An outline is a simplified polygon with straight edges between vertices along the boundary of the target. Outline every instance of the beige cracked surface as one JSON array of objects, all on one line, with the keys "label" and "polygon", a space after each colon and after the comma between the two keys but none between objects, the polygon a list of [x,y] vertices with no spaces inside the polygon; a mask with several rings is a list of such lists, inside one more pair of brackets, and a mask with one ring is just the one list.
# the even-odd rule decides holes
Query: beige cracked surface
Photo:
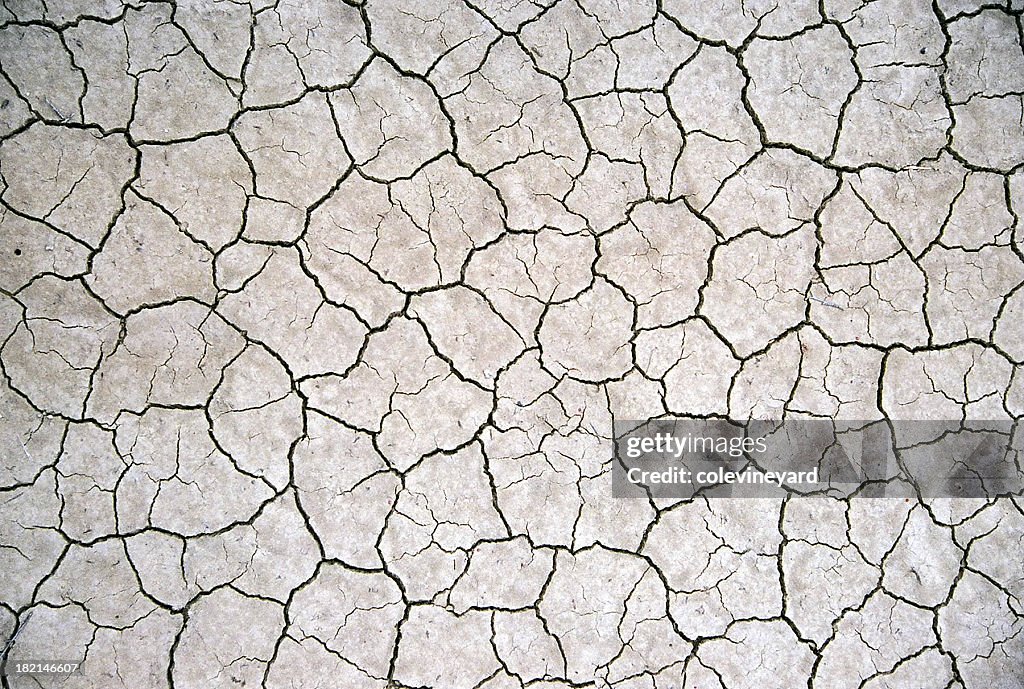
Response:
[{"label": "beige cracked surface", "polygon": [[1024,687],[1024,504],[1019,497],[929,500],[911,492],[887,499],[628,500],[611,497],[612,419],[683,415],[773,418],[1019,419],[1024,412],[1024,5],[1018,0],[706,0],[3,0],[0,10],[0,645],[6,660],[82,660],[76,675],[5,675],[2,687],[594,689],[1007,689]]}]

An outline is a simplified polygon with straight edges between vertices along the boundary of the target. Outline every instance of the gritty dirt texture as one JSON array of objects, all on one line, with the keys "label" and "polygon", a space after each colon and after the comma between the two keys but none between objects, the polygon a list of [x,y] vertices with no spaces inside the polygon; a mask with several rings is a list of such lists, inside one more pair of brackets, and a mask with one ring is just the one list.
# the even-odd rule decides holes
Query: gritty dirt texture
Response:
[{"label": "gritty dirt texture", "polygon": [[2,687],[178,688],[689,689],[1007,689],[1024,687],[1024,507],[1020,499],[808,498],[737,500],[613,499],[611,420],[672,414],[770,418],[1014,419],[1024,415],[1024,4],[1019,0],[418,0],[2,0],[0,12],[0,650],[12,659],[84,661],[71,677],[7,675]]}]

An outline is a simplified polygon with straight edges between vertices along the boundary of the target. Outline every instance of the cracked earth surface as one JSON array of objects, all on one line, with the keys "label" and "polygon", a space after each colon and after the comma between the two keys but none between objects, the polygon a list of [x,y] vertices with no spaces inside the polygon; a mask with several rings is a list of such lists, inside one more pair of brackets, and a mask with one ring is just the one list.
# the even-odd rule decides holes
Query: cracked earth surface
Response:
[{"label": "cracked earth surface", "polygon": [[1024,504],[1020,499],[824,498],[671,501],[611,498],[611,419],[663,416],[1014,419],[1024,415],[1024,166],[1022,2],[960,0],[748,0],[424,0],[420,2],[311,0],[5,0],[0,6],[0,634],[10,658],[85,660],[71,677],[6,676],[3,687],[337,687],[719,689],[1024,687]]}]

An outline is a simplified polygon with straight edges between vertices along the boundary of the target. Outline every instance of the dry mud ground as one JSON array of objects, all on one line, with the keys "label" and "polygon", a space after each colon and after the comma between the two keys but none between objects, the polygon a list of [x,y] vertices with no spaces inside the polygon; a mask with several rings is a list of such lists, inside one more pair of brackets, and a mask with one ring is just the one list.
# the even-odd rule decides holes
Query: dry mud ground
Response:
[{"label": "dry mud ground", "polygon": [[672,414],[859,419],[1011,419],[1024,415],[1024,170],[1022,7],[1020,0],[821,0],[424,0],[420,2],[312,0],[8,0],[0,5],[0,634],[9,661],[85,660],[73,676],[7,674],[3,687],[421,687],[463,689],[1011,688],[1024,686],[1024,504],[1018,499],[849,498],[633,500],[611,497],[611,420]]}]

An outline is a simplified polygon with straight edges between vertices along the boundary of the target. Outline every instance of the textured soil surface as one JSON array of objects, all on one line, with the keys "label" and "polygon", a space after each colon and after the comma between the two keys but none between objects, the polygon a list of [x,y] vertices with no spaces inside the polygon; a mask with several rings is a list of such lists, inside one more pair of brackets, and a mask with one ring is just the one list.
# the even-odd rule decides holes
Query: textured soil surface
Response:
[{"label": "textured soil surface", "polygon": [[[678,415],[779,418],[1008,420],[1024,416],[1024,36],[1021,0],[781,0],[250,0],[8,0],[0,3],[0,650],[9,660],[2,687],[570,689],[1004,689],[1024,687],[1024,500],[940,499],[905,491],[889,498],[625,499],[612,497],[612,420]],[[12,661],[83,661],[75,675],[14,674]]]}]

